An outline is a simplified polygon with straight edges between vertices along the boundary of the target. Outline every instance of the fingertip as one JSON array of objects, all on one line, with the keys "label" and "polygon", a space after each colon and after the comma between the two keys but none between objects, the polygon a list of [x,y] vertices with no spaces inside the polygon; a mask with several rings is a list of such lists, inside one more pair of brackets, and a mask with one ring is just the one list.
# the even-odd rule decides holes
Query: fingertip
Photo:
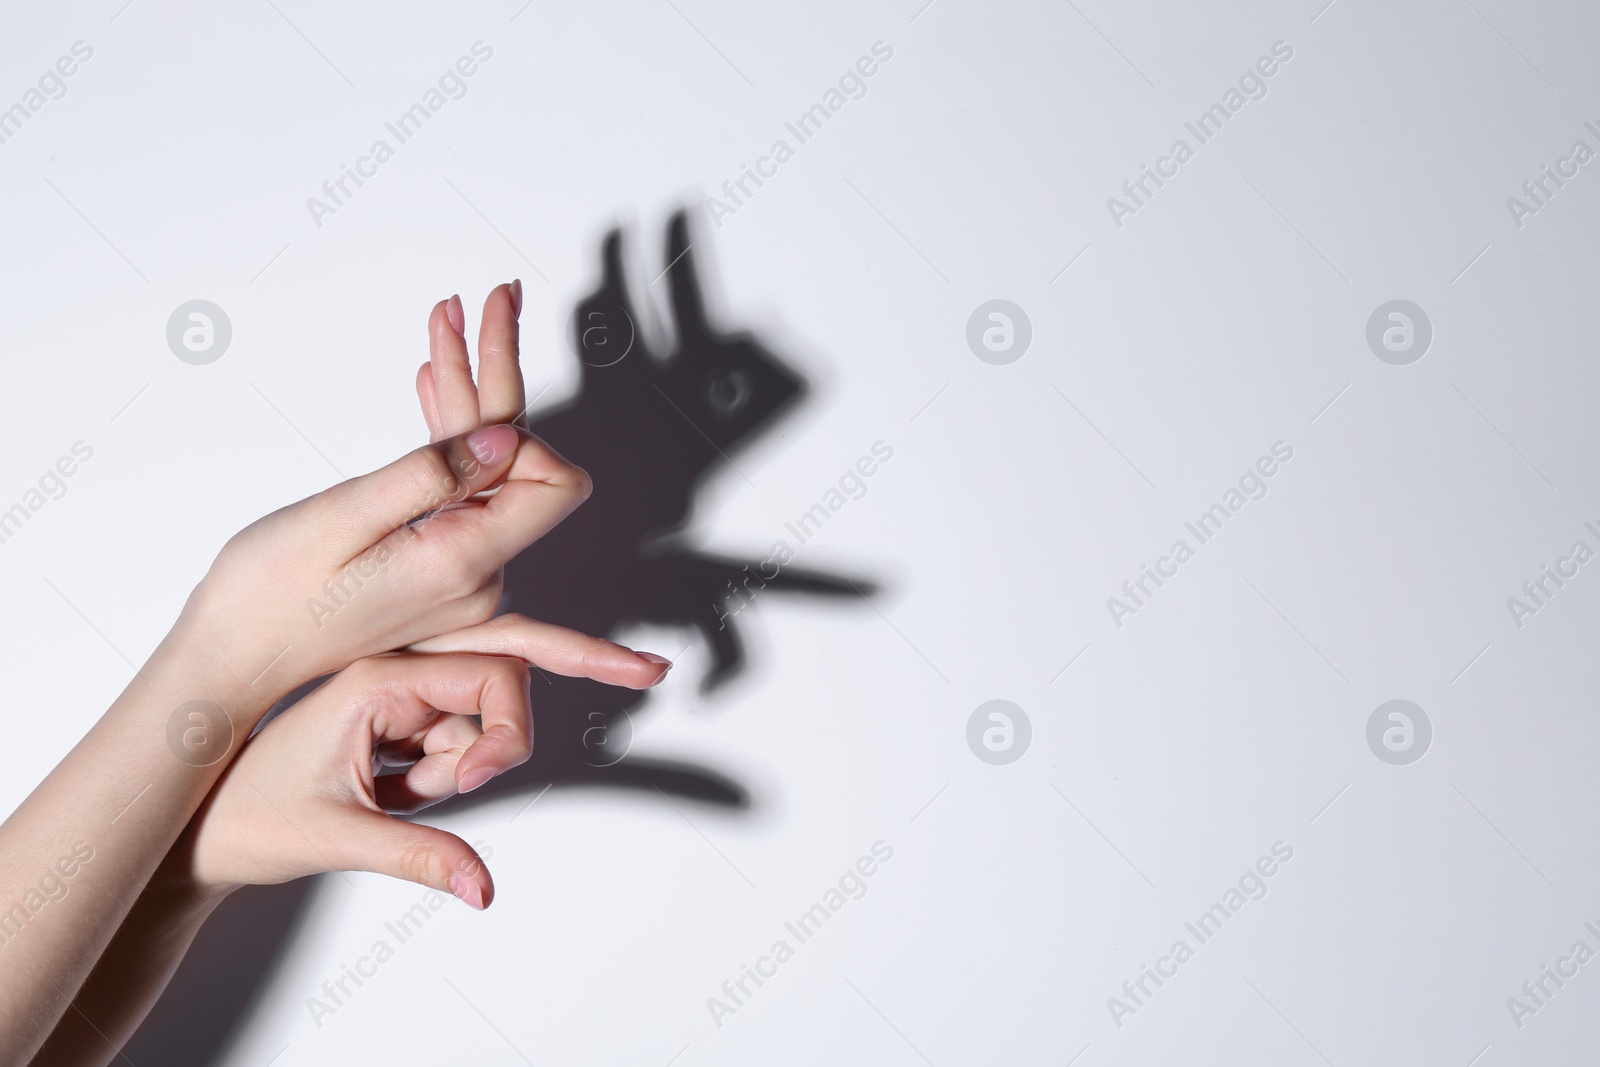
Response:
[{"label": "fingertip", "polygon": [[673,666],[673,662],[666,658],[650,652],[635,651],[634,655],[643,660],[657,670],[654,680],[650,681],[644,688],[650,688],[661,684],[665,679]]},{"label": "fingertip", "polygon": [[503,312],[499,304],[502,292],[504,296],[504,309],[510,311],[513,320],[520,314],[522,294],[520,281],[515,280],[497,285],[491,289],[484,302],[484,314],[486,321]]},{"label": "fingertip", "polygon": [[475,432],[466,438],[466,444],[479,463],[487,467],[496,466],[512,456],[517,451],[520,439],[515,429],[509,425],[499,424]]},{"label": "fingertip", "polygon": [[464,310],[459,295],[457,293],[444,302],[447,321],[456,334],[464,338],[465,328]]},{"label": "fingertip", "polygon": [[493,884],[488,878],[487,871],[480,866],[482,881],[460,871],[453,872],[448,879],[447,885],[451,892],[474,910],[482,911],[486,909],[493,898]]},{"label": "fingertip", "polygon": [[436,377],[442,369],[448,369],[460,348],[461,335],[451,321],[450,300],[442,300],[435,304],[429,318],[428,326],[430,362],[433,366]]},{"label": "fingertip", "polygon": [[459,793],[467,793],[480,788],[494,777],[523,765],[532,755],[531,720],[525,705],[522,711],[523,721],[517,723],[497,722],[487,727],[462,755],[456,765],[456,788]]},{"label": "fingertip", "polygon": [[463,772],[458,771],[457,788],[458,792],[463,794],[471,792],[479,788],[493,778],[495,773],[492,768],[485,766],[473,768]]}]

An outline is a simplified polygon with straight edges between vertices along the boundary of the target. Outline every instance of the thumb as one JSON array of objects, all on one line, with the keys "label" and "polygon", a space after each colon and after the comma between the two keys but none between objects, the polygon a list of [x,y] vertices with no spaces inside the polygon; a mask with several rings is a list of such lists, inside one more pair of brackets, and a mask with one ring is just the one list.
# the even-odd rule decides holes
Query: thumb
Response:
[{"label": "thumb", "polygon": [[510,470],[521,440],[514,427],[495,425],[419,448],[384,467],[335,486],[320,494],[325,506],[343,517],[337,526],[351,542],[342,546],[348,559],[360,554],[401,526],[450,503],[462,501],[495,484]]},{"label": "thumb", "polygon": [[487,868],[474,849],[458,836],[434,827],[409,822],[365,809],[353,814],[339,835],[344,839],[343,860],[347,869],[360,870],[402,879],[455,895],[475,910],[483,910],[493,901],[494,885]]}]

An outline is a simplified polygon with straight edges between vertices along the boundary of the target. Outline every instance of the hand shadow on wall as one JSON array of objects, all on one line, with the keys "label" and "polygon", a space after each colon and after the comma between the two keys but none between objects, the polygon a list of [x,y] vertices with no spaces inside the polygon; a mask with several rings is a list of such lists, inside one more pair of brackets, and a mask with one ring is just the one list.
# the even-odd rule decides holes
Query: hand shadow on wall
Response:
[{"label": "hand shadow on wall", "polygon": [[[503,608],[595,635],[612,635],[634,624],[692,627],[710,650],[711,667],[700,688],[709,692],[742,672],[747,661],[733,618],[744,605],[769,590],[852,597],[872,592],[869,581],[793,569],[777,556],[746,560],[694,552],[681,542],[699,489],[712,477],[744,477],[732,458],[803,401],[806,381],[751,335],[715,331],[706,315],[686,215],[680,211],[669,221],[665,271],[675,327],[671,352],[653,352],[625,283],[621,233],[614,230],[603,241],[601,285],[578,305],[572,322],[573,346],[581,363],[581,388],[572,400],[531,417],[529,428],[592,475],[596,491],[582,508],[507,566]],[[246,889],[231,897],[206,924],[162,999],[124,1050],[133,1063],[204,1064],[220,1060],[238,1036],[305,919],[316,879]],[[538,795],[551,786],[596,785],[675,794],[740,810],[750,806],[745,786],[715,769],[630,755],[633,715],[649,695],[536,671],[532,680],[536,747],[529,763],[448,804],[450,810],[516,794]]]}]

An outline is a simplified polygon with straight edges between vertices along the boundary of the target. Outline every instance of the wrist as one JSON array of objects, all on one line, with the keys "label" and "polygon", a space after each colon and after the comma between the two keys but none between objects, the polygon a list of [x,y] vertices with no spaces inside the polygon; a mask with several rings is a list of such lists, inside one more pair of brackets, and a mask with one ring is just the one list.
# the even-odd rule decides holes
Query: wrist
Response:
[{"label": "wrist", "polygon": [[246,719],[250,729],[280,700],[305,684],[347,664],[329,650],[338,646],[332,627],[325,633],[312,610],[284,611],[281,605],[259,605],[257,610],[238,608],[241,598],[230,594],[210,573],[192,591],[173,626],[155,654],[204,682],[218,696],[211,698]]},{"label": "wrist", "polygon": [[186,609],[140,670],[141,678],[180,699],[179,703],[203,701],[223,709],[241,742],[253,729],[280,696],[270,663],[260,664],[253,662],[261,658],[229,637],[225,627],[205,624]]},{"label": "wrist", "polygon": [[196,870],[194,862],[194,831],[191,826],[174,844],[152,875],[143,892],[152,904],[175,916],[187,916],[201,921],[242,885],[236,883],[212,881],[201,877]]}]

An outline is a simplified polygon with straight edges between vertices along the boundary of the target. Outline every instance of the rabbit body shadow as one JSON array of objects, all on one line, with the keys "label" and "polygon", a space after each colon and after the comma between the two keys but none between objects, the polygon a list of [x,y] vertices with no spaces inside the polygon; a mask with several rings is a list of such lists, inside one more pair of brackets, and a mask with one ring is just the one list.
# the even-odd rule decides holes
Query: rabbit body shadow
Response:
[{"label": "rabbit body shadow", "polygon": [[[529,428],[591,474],[596,490],[583,507],[507,565],[503,608],[596,635],[614,635],[633,624],[693,627],[710,650],[712,664],[701,689],[714,689],[742,671],[746,657],[732,616],[758,591],[772,590],[852,597],[872,590],[868,581],[782,567],[775,575],[763,562],[697,552],[682,541],[696,495],[708,478],[728,474],[739,451],[805,398],[805,380],[749,334],[715,332],[706,318],[686,217],[679,211],[669,222],[666,271],[675,328],[671,352],[652,352],[624,282],[621,233],[613,230],[603,241],[601,283],[575,310],[572,339],[583,369],[576,397],[530,417]],[[133,1063],[211,1063],[234,1045],[318,891],[312,880],[248,889],[227,901],[204,927],[165,994],[124,1050]],[[740,809],[750,805],[744,785],[711,768],[628,754],[632,715],[648,694],[560,676],[534,676],[535,748],[529,763],[434,811],[562,785],[592,785],[653,790]],[[285,699],[284,707],[316,687],[313,682]],[[196,1004],[206,1024],[196,1027]]]},{"label": "rabbit body shadow", "polygon": [[[746,655],[732,616],[759,592],[770,590],[853,597],[871,590],[871,582],[778,566],[771,558],[742,559],[694,551],[681,540],[697,493],[709,477],[737,475],[734,457],[804,399],[806,380],[748,333],[717,332],[707,318],[686,216],[679,211],[668,224],[666,278],[673,321],[671,351],[653,351],[625,282],[621,233],[614,230],[603,240],[601,283],[577,306],[571,330],[581,369],[580,387],[574,399],[531,417],[528,428],[591,474],[596,489],[584,506],[507,566],[504,608],[592,634],[613,635],[631,624],[692,627],[710,651],[712,665],[700,688],[708,692],[741,673]],[[472,798],[525,790],[530,781],[652,788],[736,807],[749,803],[744,787],[713,770],[626,755],[633,713],[647,695],[576,679],[535,676],[535,748],[531,764],[472,794]]]}]

